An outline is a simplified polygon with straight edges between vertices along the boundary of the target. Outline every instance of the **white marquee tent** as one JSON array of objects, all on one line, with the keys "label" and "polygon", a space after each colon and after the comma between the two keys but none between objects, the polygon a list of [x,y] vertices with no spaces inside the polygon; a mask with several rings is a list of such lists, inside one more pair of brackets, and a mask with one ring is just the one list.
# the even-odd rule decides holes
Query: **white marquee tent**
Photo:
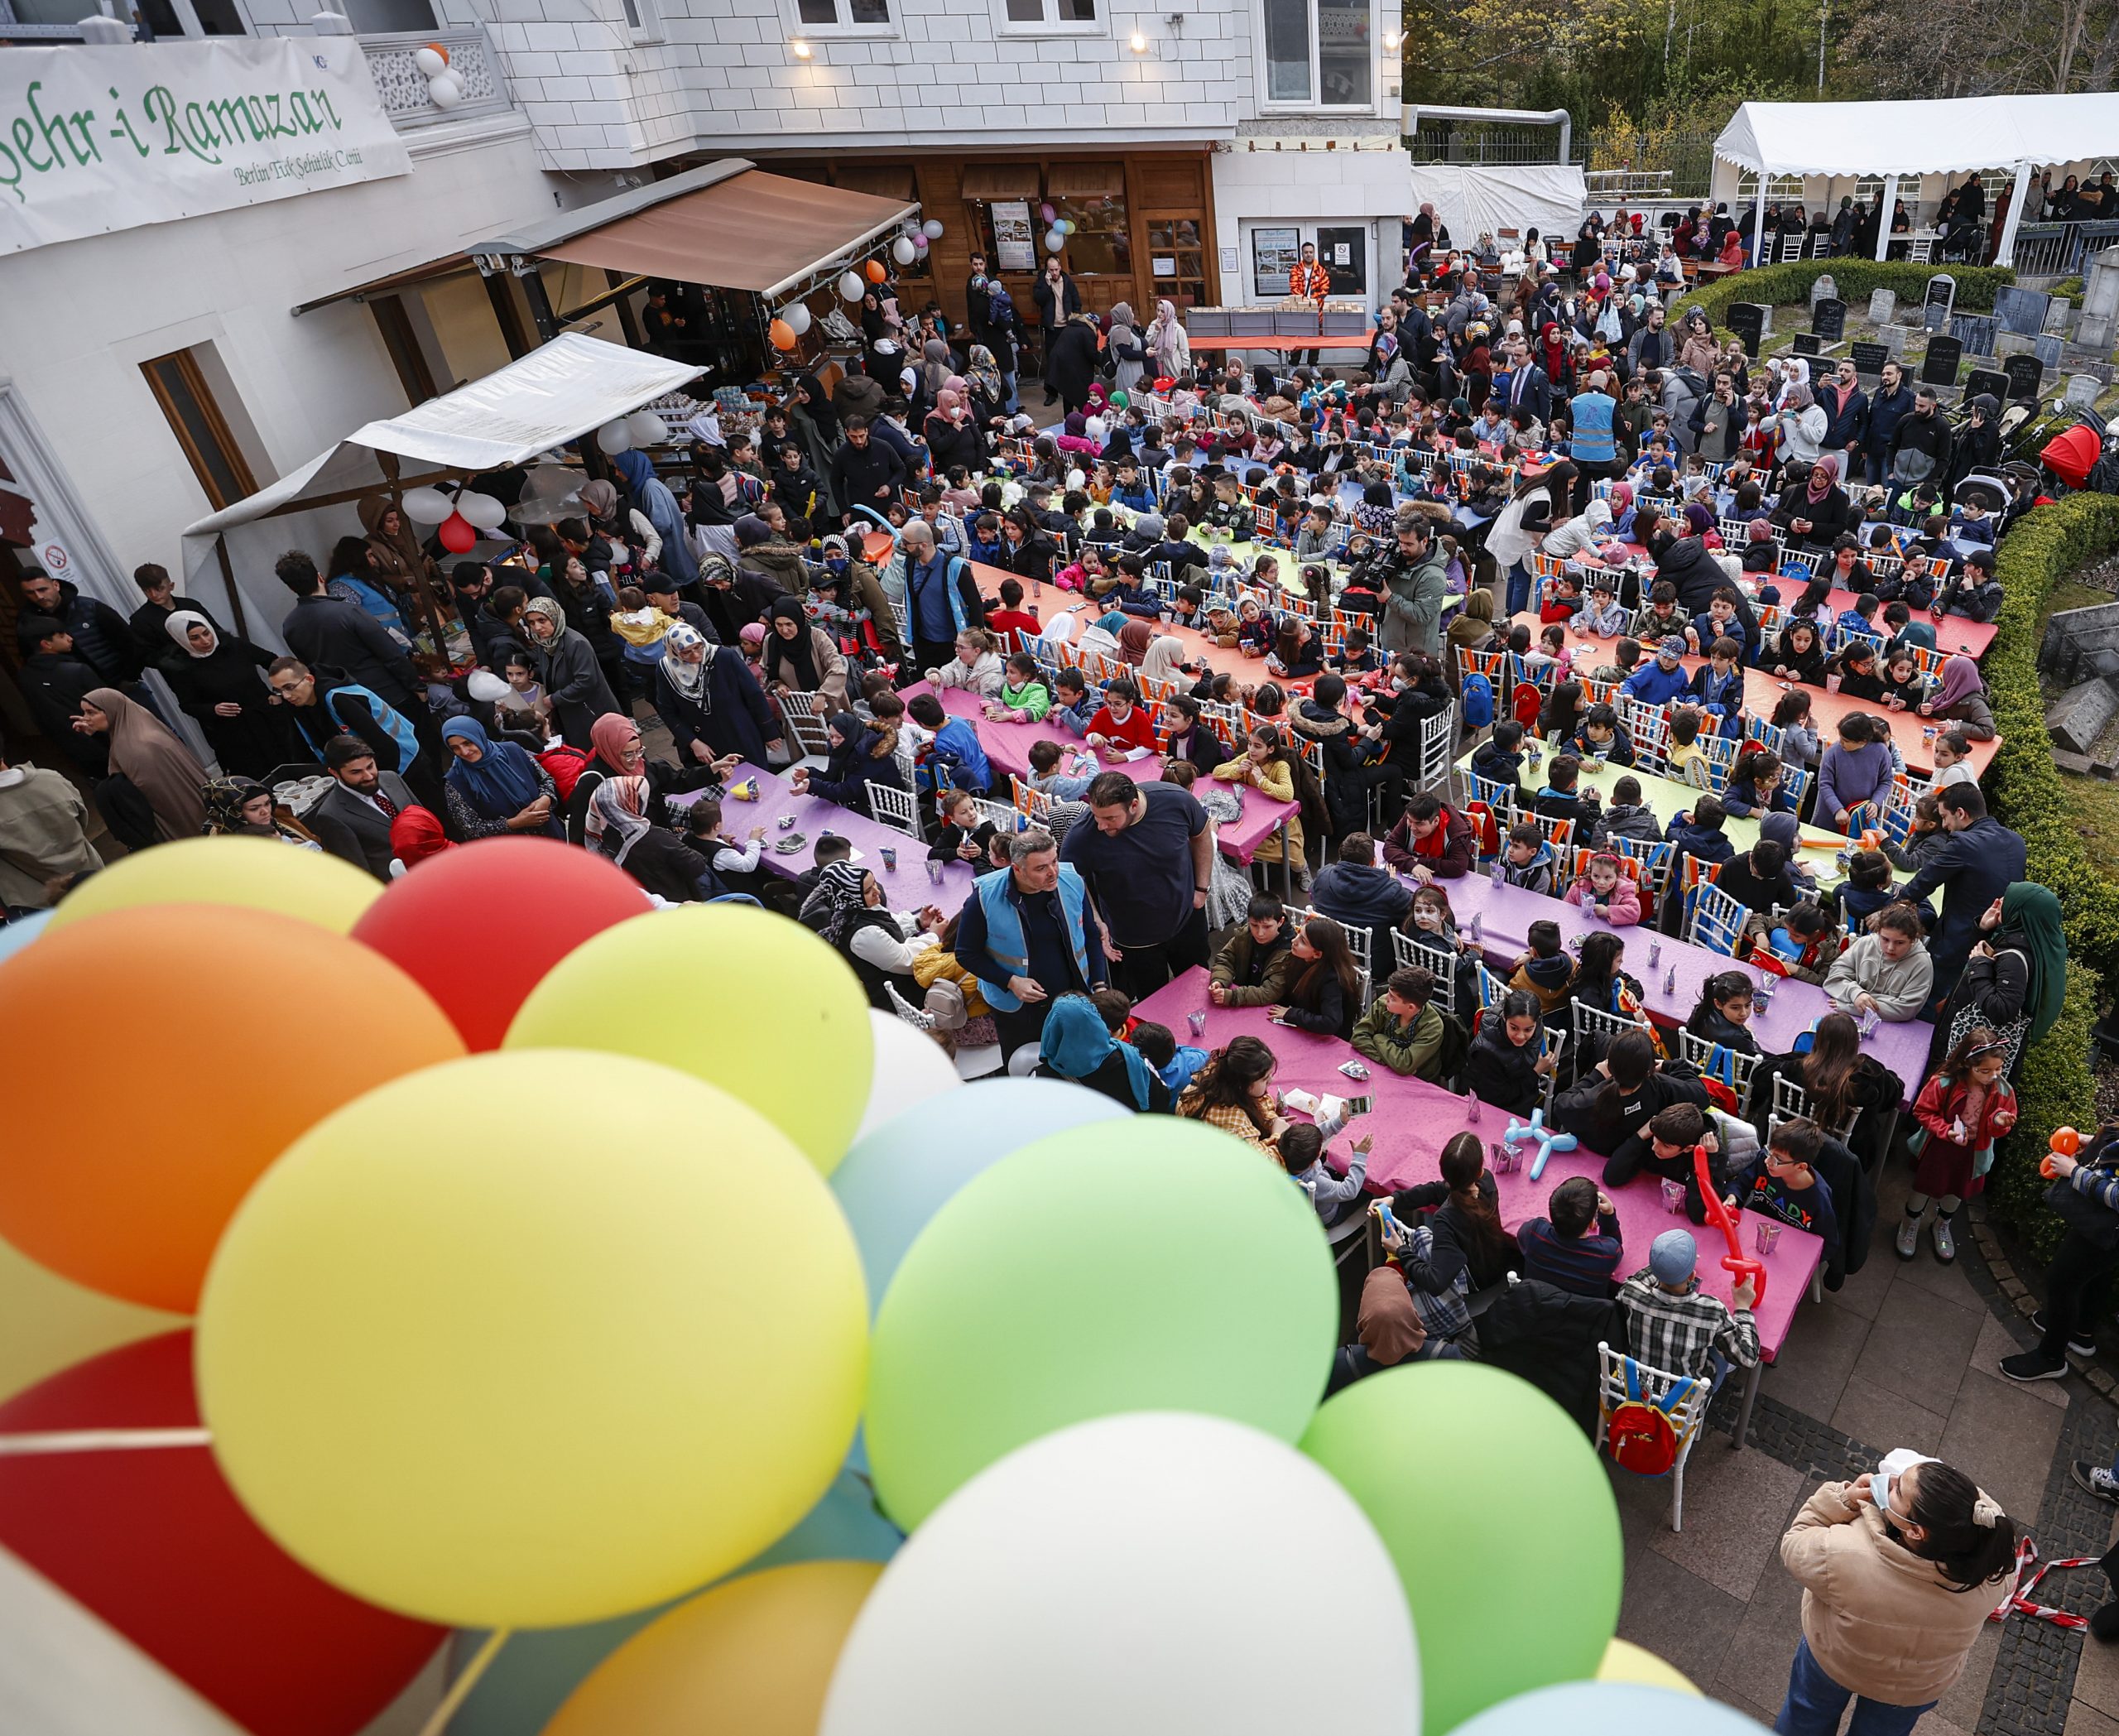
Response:
[{"label": "white marquee tent", "polygon": [[320,562],[339,536],[362,532],[354,505],[362,496],[452,482],[475,474],[523,464],[674,391],[699,373],[697,368],[576,333],[567,333],[490,374],[394,417],[366,424],[332,449],[259,492],[187,527],[183,535],[185,594],[203,600],[226,597],[247,637],[271,649],[285,648],[278,627],[293,601],[273,575],[273,562],[289,548],[304,548]]},{"label": "white marquee tent", "polygon": [[[1739,171],[1759,176],[1758,209],[1762,222],[1767,176],[1883,176],[1886,208],[1897,197],[1899,178],[2008,167],[2016,172],[2015,190],[1995,262],[2010,263],[2028,184],[2035,169],[2079,163],[2119,151],[2119,93],[1838,103],[1745,103],[1717,139],[1712,196],[1716,201],[1734,201]],[[1889,235],[1879,234],[1877,258],[1883,258]]]}]

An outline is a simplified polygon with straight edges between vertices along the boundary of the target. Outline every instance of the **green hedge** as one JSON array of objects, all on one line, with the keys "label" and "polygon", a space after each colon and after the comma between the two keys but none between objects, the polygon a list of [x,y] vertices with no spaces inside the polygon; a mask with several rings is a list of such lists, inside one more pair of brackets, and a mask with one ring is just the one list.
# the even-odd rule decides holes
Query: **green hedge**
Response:
[{"label": "green hedge", "polygon": [[1997,1217],[2048,1256],[2060,1238],[2060,1222],[2041,1205],[2045,1184],[2036,1170],[2049,1132],[2062,1124],[2087,1129],[2095,1123],[2094,1091],[2088,1061],[2101,983],[2119,970],[2119,887],[2089,856],[2075,822],[2066,786],[2053,762],[2036,665],[2046,602],[2055,583],[2119,545],[2119,497],[2085,493],[2032,511],[2002,538],[1996,571],[2006,593],[1996,637],[1982,666],[2001,743],[1983,784],[1994,812],[2027,842],[2027,878],[2053,889],[2061,902],[2071,961],[2066,1011],[2051,1033],[2025,1059],[2020,1135],[2006,1142],[1990,1181],[1990,1205]]},{"label": "green hedge", "polygon": [[1732,302],[1752,302],[1775,305],[1807,303],[1811,287],[1819,277],[1829,274],[1851,312],[1865,311],[1871,294],[1880,288],[1894,291],[1900,305],[1920,305],[1929,277],[1942,270],[1957,281],[1956,307],[1969,311],[1991,310],[1997,286],[2015,282],[2014,271],[2008,267],[1939,267],[1843,257],[1795,262],[1748,270],[1716,281],[1703,291],[1680,298],[1679,309],[1697,302],[1718,327],[1726,324],[1725,310]]}]

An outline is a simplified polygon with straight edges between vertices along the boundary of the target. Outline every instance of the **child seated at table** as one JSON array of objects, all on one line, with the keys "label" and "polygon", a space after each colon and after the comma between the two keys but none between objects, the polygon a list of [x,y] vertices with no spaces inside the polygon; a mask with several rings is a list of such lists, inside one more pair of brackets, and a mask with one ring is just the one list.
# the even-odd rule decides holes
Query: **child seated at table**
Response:
[{"label": "child seated at table", "polygon": [[927,854],[930,859],[944,862],[963,861],[982,871],[996,827],[991,820],[982,819],[973,796],[968,791],[953,790],[944,793],[937,803],[941,824]]},{"label": "child seated at table", "polygon": [[1958,613],[1981,623],[1993,619],[2003,601],[2003,589],[1995,579],[1996,555],[1992,548],[1976,548],[1966,556],[1961,571],[1948,579],[1935,601],[1934,612],[1938,617]]},{"label": "child seated at table", "polygon": [[1712,639],[1708,645],[1708,662],[1694,671],[1688,689],[1692,705],[1716,722],[1720,735],[1732,739],[1741,733],[1744,704],[1744,674],[1739,665],[1742,647],[1738,638],[1725,636]]},{"label": "child seated at table", "polygon": [[1522,1277],[1543,1281],[1568,1293],[1600,1300],[1610,1297],[1617,1288],[1616,1271],[1623,1255],[1622,1234],[1616,1210],[1608,1197],[1586,1176],[1574,1176],[1562,1181],[1549,1197],[1549,1217],[1531,1218],[1516,1233],[1523,1258]]},{"label": "child seated at table", "polygon": [[1783,768],[1778,755],[1760,743],[1749,743],[1739,753],[1721,796],[1726,812],[1732,817],[1742,818],[1771,811],[1794,812],[1794,805],[1783,786]]},{"label": "child seated at table", "polygon": [[1090,693],[1085,677],[1079,669],[1064,666],[1055,674],[1054,702],[1047,714],[1047,722],[1056,722],[1069,733],[1078,737],[1086,735],[1102,704],[1101,695]]},{"label": "child seated at table", "polygon": [[1637,925],[1642,914],[1636,883],[1626,874],[1621,857],[1610,852],[1600,851],[1590,856],[1583,872],[1567,889],[1564,902],[1586,910],[1617,927]]},{"label": "child seated at table", "polygon": [[1264,657],[1273,647],[1277,629],[1272,617],[1255,598],[1247,596],[1239,600],[1236,647],[1244,656]]},{"label": "child seated at table", "polygon": [[1487,738],[1473,751],[1469,768],[1474,776],[1511,787],[1519,786],[1525,757],[1521,749],[1525,733],[1523,725],[1510,718],[1497,719]]},{"label": "child seated at table", "polygon": [[1737,641],[1741,659],[1744,635],[1737,613],[1740,599],[1733,585],[1718,586],[1711,597],[1707,614],[1692,618],[1684,628],[1689,650],[1694,654],[1710,651],[1713,644],[1722,637]]},{"label": "child seated at table", "polygon": [[1550,1022],[1559,1022],[1555,1015],[1564,1015],[1570,997],[1575,962],[1563,944],[1558,922],[1541,918],[1528,926],[1526,950],[1517,956],[1507,987],[1534,995],[1539,1002],[1542,1016]]},{"label": "child seated at table", "polygon": [[1800,1117],[1776,1123],[1763,1151],[1730,1175],[1724,1201],[1732,1211],[1742,1208],[1818,1235],[1823,1243],[1823,1263],[1835,1266],[1840,1255],[1841,1229],[1831,1190],[1814,1166],[1824,1141],[1823,1132],[1812,1120]]},{"label": "child seated at table", "polygon": [[1537,824],[1526,820],[1516,823],[1510,830],[1501,858],[1505,883],[1536,892],[1550,895],[1554,887],[1557,858]]},{"label": "child seated at table", "polygon": [[989,700],[997,695],[1005,678],[1005,667],[992,636],[982,628],[971,628],[956,636],[954,647],[955,655],[949,664],[925,671],[929,684],[935,688],[962,687]]},{"label": "child seated at table", "polygon": [[753,825],[743,845],[734,844],[723,835],[723,812],[722,802],[704,797],[691,805],[685,814],[685,840],[698,855],[705,858],[722,891],[715,897],[737,893],[759,897],[770,890],[758,868],[765,827]]},{"label": "child seated at table", "polygon": [[1583,789],[1579,785],[1580,761],[1570,752],[1556,754],[1548,769],[1548,781],[1533,797],[1534,811],[1542,819],[1571,822],[1574,830],[1570,842],[1583,839],[1593,830],[1601,801],[1594,787]]},{"label": "child seated at table", "polygon": [[1618,724],[1616,709],[1607,702],[1592,705],[1583,717],[1580,727],[1564,744],[1567,751],[1583,761],[1593,761],[1622,767],[1632,767],[1636,762],[1636,754],[1630,734]]},{"label": "child seated at table", "polygon": [[1685,1022],[1685,1031],[1738,1055],[1756,1056],[1760,1051],[1747,1027],[1752,1014],[1753,983],[1745,973],[1732,970],[1713,975],[1703,983],[1698,1001]]},{"label": "child seated at table", "polygon": [[1089,747],[1117,754],[1135,748],[1152,753],[1158,746],[1154,724],[1140,703],[1139,690],[1130,678],[1122,676],[1111,681],[1105,689],[1103,704],[1089,722],[1086,739]]},{"label": "child seated at table", "polygon": [[1617,579],[1607,569],[1598,569],[1588,579],[1588,599],[1574,618],[1577,630],[1600,637],[1617,636],[1627,632],[1631,617],[1618,600]]},{"label": "child seated at table", "polygon": [[1134,1025],[1132,1041],[1175,1097],[1181,1093],[1208,1059],[1208,1051],[1189,1045],[1178,1046],[1170,1028],[1158,1022],[1141,1020]]},{"label": "child seated at table", "polygon": [[1627,1136],[1607,1160],[1602,1179],[1608,1190],[1622,1187],[1643,1173],[1684,1185],[1686,1213],[1694,1224],[1706,1222],[1705,1200],[1699,1188],[1694,1149],[1703,1142],[1708,1147],[1709,1179],[1720,1192],[1726,1192],[1727,1183],[1720,1153],[1720,1138],[1709,1127],[1705,1110],[1698,1104],[1688,1101],[1671,1104],[1657,1113],[1642,1129]]},{"label": "child seated at table", "polygon": [[1483,1102],[1520,1118],[1526,1118],[1542,1098],[1545,1078],[1554,1070],[1555,1060],[1543,1052],[1541,1003],[1538,996],[1527,991],[1512,990],[1503,996],[1498,1005],[1479,1014],[1463,1070],[1463,1089]]},{"label": "child seated at table", "polygon": [[1804,898],[1787,909],[1782,922],[1770,926],[1764,918],[1756,922],[1751,959],[1764,972],[1820,986],[1845,945],[1845,935],[1831,911],[1814,898]]},{"label": "child seated at table", "polygon": [[1994,523],[1981,498],[1974,495],[1958,503],[1956,510],[1956,520],[1952,530],[1952,539],[1959,543],[1973,543],[1992,547],[1995,541]]},{"label": "child seated at table", "polygon": [[1369,632],[1362,628],[1348,628],[1341,651],[1327,656],[1324,666],[1343,676],[1355,678],[1380,671],[1384,666],[1382,656],[1373,646]]},{"label": "child seated at table", "polygon": [[1444,1075],[1446,1020],[1433,1003],[1437,980],[1431,971],[1419,966],[1405,966],[1391,972],[1384,990],[1354,1026],[1349,1041],[1357,1053],[1398,1075],[1439,1082]]},{"label": "child seated at table", "polygon": [[983,707],[985,717],[990,721],[1020,724],[1039,722],[1051,709],[1052,697],[1035,658],[1026,652],[1016,652],[1007,660],[1004,680],[998,695]]},{"label": "child seated at table", "polygon": [[1698,742],[1704,720],[1703,714],[1689,705],[1672,708],[1668,719],[1668,743],[1664,754],[1669,777],[1703,791],[1712,789],[1712,762]]},{"label": "child seated at table", "polygon": [[834,911],[829,894],[819,887],[824,870],[834,863],[848,860],[854,849],[849,838],[827,831],[820,834],[812,848],[812,865],[793,882],[799,920],[806,926],[820,932],[828,926]]},{"label": "child seated at table", "polygon": [[1363,1193],[1367,1161],[1373,1144],[1372,1136],[1364,1136],[1350,1145],[1348,1170],[1343,1177],[1333,1174],[1324,1159],[1327,1137],[1323,1129],[1310,1123],[1290,1125],[1277,1142],[1277,1156],[1290,1177],[1307,1196],[1324,1227],[1329,1229],[1355,1209]]},{"label": "child seated at table", "polygon": [[983,793],[992,786],[992,769],[973,721],[946,713],[939,700],[932,693],[918,695],[906,703],[907,715],[932,738],[920,764],[922,787],[951,787]]},{"label": "child seated at table", "polygon": [[1550,581],[1540,612],[1540,621],[1545,624],[1565,623],[1575,620],[1582,608],[1580,577],[1572,571],[1564,571]]},{"label": "child seated at table", "polygon": [[1588,679],[1600,683],[1622,685],[1626,682],[1638,667],[1643,651],[1640,642],[1629,635],[1620,637],[1612,647],[1612,662],[1597,666],[1588,671]]},{"label": "child seated at table", "polygon": [[1003,579],[998,586],[1000,608],[987,612],[987,629],[997,633],[1015,632],[1034,640],[1044,631],[1035,612],[1023,609],[1024,589],[1019,579],[1010,578]]}]

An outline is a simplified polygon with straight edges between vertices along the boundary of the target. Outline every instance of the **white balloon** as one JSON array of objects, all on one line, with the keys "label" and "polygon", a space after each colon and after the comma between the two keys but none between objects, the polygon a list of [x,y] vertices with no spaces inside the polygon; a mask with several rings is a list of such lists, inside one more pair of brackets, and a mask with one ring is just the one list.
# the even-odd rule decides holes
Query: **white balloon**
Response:
[{"label": "white balloon", "polygon": [[530,490],[539,498],[550,503],[563,500],[574,491],[583,479],[581,474],[560,464],[544,464],[537,466],[528,474]]},{"label": "white balloon", "polygon": [[945,232],[944,223],[936,219],[929,219],[923,224],[923,233],[927,238],[930,240],[940,238]]},{"label": "white balloon", "polygon": [[430,79],[428,86],[430,99],[434,106],[444,111],[452,109],[464,101],[464,89],[452,74],[445,73],[440,76]]},{"label": "white balloon", "polygon": [[439,525],[456,509],[449,497],[434,488],[424,487],[406,490],[401,498],[402,511],[416,524],[428,526]]},{"label": "white balloon", "polygon": [[1289,1611],[1331,1612],[1330,1726],[1347,1736],[1405,1736],[1420,1729],[1420,1673],[1411,1619],[1392,1561],[1367,1518],[1329,1474],[1295,1449],[1247,1426],[1203,1415],[1141,1411],[1099,1419],[1045,1435],[987,1468],[949,1497],[892,1559],[858,1617],[838,1658],[819,1728],[819,1736],[1164,1736],[1174,1730],[1213,1731],[1216,1736],[1276,1736],[1319,1727],[1317,1677],[1290,1665]]},{"label": "white balloon", "polygon": [[849,302],[858,302],[862,300],[866,290],[866,280],[861,274],[850,271],[842,275],[838,282],[838,291],[842,298]]},{"label": "white balloon", "polygon": [[875,1043],[874,1070],[871,1095],[855,1140],[865,1137],[872,1130],[913,1105],[963,1084],[950,1056],[930,1036],[891,1014],[871,1008]]},{"label": "white balloon", "polygon": [[892,257],[900,266],[909,266],[914,262],[918,252],[911,239],[901,235],[891,244]]},{"label": "white balloon", "polygon": [[803,335],[809,330],[812,322],[810,311],[805,304],[798,302],[788,305],[782,312],[781,316],[797,337]]},{"label": "white balloon", "polygon": [[499,530],[507,516],[508,508],[502,501],[492,496],[467,491],[456,498],[455,510],[476,528],[486,531]]},{"label": "white balloon", "polygon": [[1047,233],[1044,241],[1050,253],[1057,253],[1062,251],[1065,243],[1065,237],[1055,229]]},{"label": "white balloon", "polygon": [[668,443],[668,430],[660,416],[651,410],[641,409],[632,413],[624,421],[633,447],[641,448]]},{"label": "white balloon", "polygon": [[623,418],[612,421],[598,429],[595,436],[598,446],[606,454],[613,455],[631,449],[632,442],[627,422]]},{"label": "white balloon", "polygon": [[440,76],[448,70],[449,63],[442,53],[434,47],[428,46],[417,49],[413,55],[415,67],[422,77],[430,79]]}]

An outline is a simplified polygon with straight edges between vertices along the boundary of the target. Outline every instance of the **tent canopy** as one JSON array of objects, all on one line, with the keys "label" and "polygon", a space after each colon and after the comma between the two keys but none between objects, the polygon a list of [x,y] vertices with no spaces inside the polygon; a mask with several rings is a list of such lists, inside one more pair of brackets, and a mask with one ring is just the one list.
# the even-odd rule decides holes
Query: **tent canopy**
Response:
[{"label": "tent canopy", "polygon": [[1518,165],[1484,166],[1415,163],[1410,169],[1415,203],[1432,203],[1459,249],[1471,246],[1480,233],[1537,228],[1542,238],[1572,238],[1583,219],[1586,190],[1583,170],[1574,165]]},{"label": "tent canopy", "polygon": [[1716,157],[1745,170],[1774,176],[1920,175],[2015,166],[2062,165],[2110,152],[2119,142],[2119,93],[2055,95],[2012,95],[1925,100],[1822,103],[1745,102],[1714,143]]},{"label": "tent canopy", "polygon": [[182,533],[187,594],[204,600],[226,596],[249,638],[271,649],[284,647],[278,628],[291,602],[272,574],[273,561],[289,548],[302,548],[320,560],[339,535],[362,534],[355,503],[396,483],[406,488],[522,464],[672,392],[698,374],[699,368],[571,332],[477,381],[394,417],[368,423],[334,447],[263,489],[191,525]]}]

